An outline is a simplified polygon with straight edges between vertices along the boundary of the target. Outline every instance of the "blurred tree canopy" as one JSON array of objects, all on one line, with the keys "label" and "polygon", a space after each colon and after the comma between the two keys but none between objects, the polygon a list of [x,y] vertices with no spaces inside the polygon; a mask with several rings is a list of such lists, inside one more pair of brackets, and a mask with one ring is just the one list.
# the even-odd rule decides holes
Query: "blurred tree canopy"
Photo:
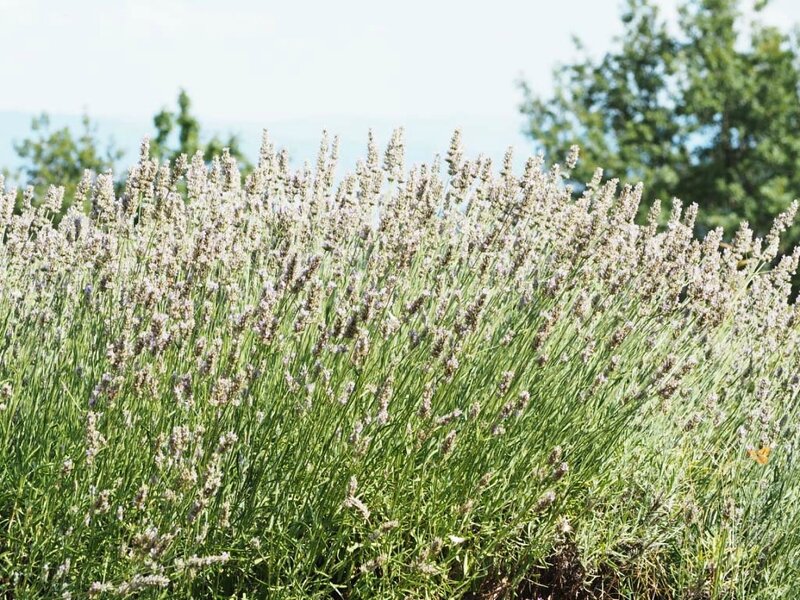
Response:
[{"label": "blurred tree canopy", "polygon": [[51,184],[65,187],[65,197],[69,202],[73,195],[75,188],[82,178],[84,170],[88,169],[99,173],[113,168],[115,162],[123,156],[123,152],[115,147],[113,141],[108,142],[105,150],[100,150],[101,144],[97,137],[96,127],[87,115],[82,116],[82,131],[76,135],[67,127],[51,130],[49,117],[45,113],[32,119],[32,136],[14,144],[14,150],[24,162],[19,172],[25,182],[36,187],[43,188]]},{"label": "blurred tree canopy", "polygon": [[[198,150],[202,153],[207,162],[222,152],[223,148],[228,148],[232,157],[236,158],[243,170],[247,171],[251,166],[241,149],[238,137],[234,135],[230,135],[224,140],[215,135],[205,144],[201,143],[201,128],[198,119],[190,113],[191,101],[185,90],[181,89],[177,98],[178,108],[177,112],[172,112],[164,108],[152,119],[157,133],[151,141],[151,151],[155,157],[161,160],[174,160],[181,154],[186,154],[190,160]],[[176,137],[177,144],[170,145],[170,141]]]},{"label": "blurred tree canopy", "polygon": [[[65,187],[65,197],[68,203],[85,170],[101,173],[113,169],[124,153],[109,140],[104,150],[97,134],[97,127],[86,114],[82,118],[82,131],[76,135],[68,126],[52,131],[47,113],[33,118],[31,126],[31,136],[14,145],[14,150],[23,161],[18,173],[21,180],[42,190],[51,184]],[[201,127],[197,118],[190,112],[191,102],[187,93],[181,89],[178,98],[178,112],[174,113],[164,109],[152,119],[157,132],[151,142],[151,150],[154,156],[162,160],[173,160],[184,152],[190,159],[199,150],[208,162],[226,147],[238,161],[246,173],[251,167],[241,151],[238,137],[231,135],[226,141],[214,135],[206,144],[201,142]]]},{"label": "blurred tree canopy", "polygon": [[[773,217],[800,195],[800,68],[797,31],[789,35],[756,19],[747,23],[740,0],[683,0],[679,5],[678,33],[672,32],[652,0],[627,0],[622,13],[623,32],[615,41],[615,48],[596,61],[588,57],[555,70],[555,94],[549,98],[537,97],[524,82],[520,83],[525,98],[520,110],[527,118],[527,133],[553,161],[566,155],[571,144],[581,145],[583,159],[571,174],[577,185],[590,180],[596,167],[603,167],[606,176],[629,182],[644,181],[646,200],[678,198],[699,203],[699,232],[722,225],[728,232],[746,219],[758,234],[768,231]],[[769,2],[762,0],[753,5],[756,15]]]}]

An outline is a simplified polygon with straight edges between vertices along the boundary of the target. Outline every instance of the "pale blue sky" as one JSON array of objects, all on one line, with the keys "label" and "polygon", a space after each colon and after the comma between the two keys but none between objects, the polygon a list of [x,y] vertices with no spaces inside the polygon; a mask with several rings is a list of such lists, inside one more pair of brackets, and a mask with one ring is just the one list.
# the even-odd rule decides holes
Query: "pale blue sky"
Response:
[{"label": "pale blue sky", "polygon": [[[511,113],[519,99],[513,81],[522,72],[537,87],[548,87],[553,65],[574,55],[569,37],[576,33],[593,49],[602,49],[619,28],[617,0],[528,0],[456,1],[411,0],[384,2],[374,0],[292,1],[276,2],[249,0],[0,0],[0,68],[4,84],[0,99],[0,110],[45,110],[61,113],[78,113],[85,107],[95,115],[147,116],[174,97],[178,84],[188,88],[201,114],[219,119],[250,120],[320,115],[435,116],[446,114],[499,115]],[[776,0],[767,17],[781,23],[800,20],[800,1]],[[663,1],[667,13],[672,12],[673,1]]]},{"label": "pale blue sky", "polygon": [[[149,126],[149,118],[164,105],[173,104],[179,86],[186,87],[203,122],[265,124],[289,120],[359,122],[380,121],[411,125],[422,120],[448,126],[475,121],[481,143],[489,135],[508,138],[501,143],[518,142],[521,120],[515,111],[521,97],[514,81],[522,74],[540,93],[550,90],[552,67],[575,56],[570,36],[578,35],[591,51],[602,52],[619,30],[619,0],[484,0],[410,0],[383,2],[376,0],[288,1],[226,0],[0,0],[0,112],[77,114],[86,109],[93,117],[127,118],[135,129]],[[764,19],[785,26],[800,21],[800,0],[774,0]],[[674,17],[674,0],[661,0],[665,13]],[[10,131],[0,131],[0,145],[9,145]]]}]

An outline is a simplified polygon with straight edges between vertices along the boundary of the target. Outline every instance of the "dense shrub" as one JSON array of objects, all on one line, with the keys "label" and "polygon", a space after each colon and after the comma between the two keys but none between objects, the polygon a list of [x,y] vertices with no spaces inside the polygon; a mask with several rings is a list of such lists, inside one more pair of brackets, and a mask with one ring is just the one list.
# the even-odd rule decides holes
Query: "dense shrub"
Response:
[{"label": "dense shrub", "polygon": [[[293,171],[265,136],[258,165],[242,184],[235,160],[224,153],[207,168],[201,156],[158,165],[145,145],[119,199],[110,175],[86,176],[67,215],[53,228],[62,193],[53,188],[40,204],[25,194],[27,209],[14,215],[15,190],[2,190],[0,289],[0,586],[11,597],[468,598],[533,597],[784,598],[800,583],[800,470],[797,463],[798,307],[787,299],[800,252],[777,259],[778,239],[796,210],[778,219],[771,235],[760,241],[743,225],[732,245],[722,244],[719,230],[698,241],[691,234],[697,209],[675,202],[665,228],[654,205],[647,225],[634,224],[642,189],[595,177],[577,201],[564,184],[564,170],[533,157],[518,177],[508,156],[498,175],[487,159],[465,160],[457,133],[443,165],[404,167],[402,132],[397,131],[381,160],[371,138],[366,159],[335,186],[335,146],[323,141],[316,168]],[[573,168],[578,151],[572,150],[563,169]],[[90,216],[78,211],[86,199],[93,206]]]}]

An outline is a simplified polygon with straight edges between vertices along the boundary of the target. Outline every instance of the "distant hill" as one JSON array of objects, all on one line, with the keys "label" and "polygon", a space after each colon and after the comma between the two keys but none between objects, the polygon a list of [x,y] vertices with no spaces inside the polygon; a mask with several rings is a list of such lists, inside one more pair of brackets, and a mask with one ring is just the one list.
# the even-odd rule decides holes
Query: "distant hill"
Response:
[{"label": "distant hill", "polygon": [[[471,155],[479,150],[499,162],[509,144],[514,146],[517,166],[523,165],[525,156],[531,153],[531,143],[520,134],[522,121],[512,113],[509,117],[430,117],[408,118],[401,121],[384,118],[330,116],[258,122],[201,121],[206,135],[235,133],[239,135],[245,152],[255,160],[258,153],[262,129],[267,127],[274,142],[288,151],[293,163],[300,164],[306,160],[313,164],[323,128],[340,137],[340,171],[353,168],[357,159],[364,156],[368,129],[373,128],[379,145],[385,145],[393,128],[402,125],[406,130],[407,164],[427,162],[437,153],[445,154],[454,127],[461,127],[467,153]],[[118,167],[125,170],[136,157],[141,137],[154,133],[150,119],[132,119],[100,117],[94,120],[98,127],[99,139],[105,141],[111,138],[126,152]],[[17,168],[20,162],[13,150],[13,142],[21,140],[30,133],[30,125],[33,113],[0,111],[0,167]],[[67,125],[79,132],[81,127],[79,115],[51,115],[52,126],[58,128]]]}]

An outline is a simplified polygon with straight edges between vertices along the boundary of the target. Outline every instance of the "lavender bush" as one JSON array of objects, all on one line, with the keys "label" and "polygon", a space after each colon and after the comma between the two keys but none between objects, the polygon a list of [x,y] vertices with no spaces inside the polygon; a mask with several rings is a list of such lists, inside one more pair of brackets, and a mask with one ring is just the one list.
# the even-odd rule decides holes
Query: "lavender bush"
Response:
[{"label": "lavender bush", "polygon": [[257,167],[243,182],[234,159],[225,152],[208,167],[200,156],[158,164],[145,144],[118,198],[111,174],[86,174],[66,215],[56,220],[64,191],[53,187],[39,200],[30,189],[21,194],[0,184],[0,517],[0,590],[9,598],[647,598],[787,598],[800,584],[800,468],[797,462],[800,314],[788,296],[800,252],[779,257],[779,238],[794,216],[796,204],[762,241],[744,223],[730,245],[716,229],[700,241],[692,236],[697,207],[674,201],[667,221],[655,204],[645,225],[635,224],[642,189],[604,180],[599,170],[577,200],[563,180],[578,159],[577,149],[548,171],[541,157],[529,159],[522,175],[513,173],[510,152],[497,173],[488,158],[466,159],[456,132],[444,162],[405,168],[402,131],[396,131],[382,157],[370,136],[366,157],[351,174],[336,178],[336,143],[323,138],[316,166],[295,171],[265,135]]}]

